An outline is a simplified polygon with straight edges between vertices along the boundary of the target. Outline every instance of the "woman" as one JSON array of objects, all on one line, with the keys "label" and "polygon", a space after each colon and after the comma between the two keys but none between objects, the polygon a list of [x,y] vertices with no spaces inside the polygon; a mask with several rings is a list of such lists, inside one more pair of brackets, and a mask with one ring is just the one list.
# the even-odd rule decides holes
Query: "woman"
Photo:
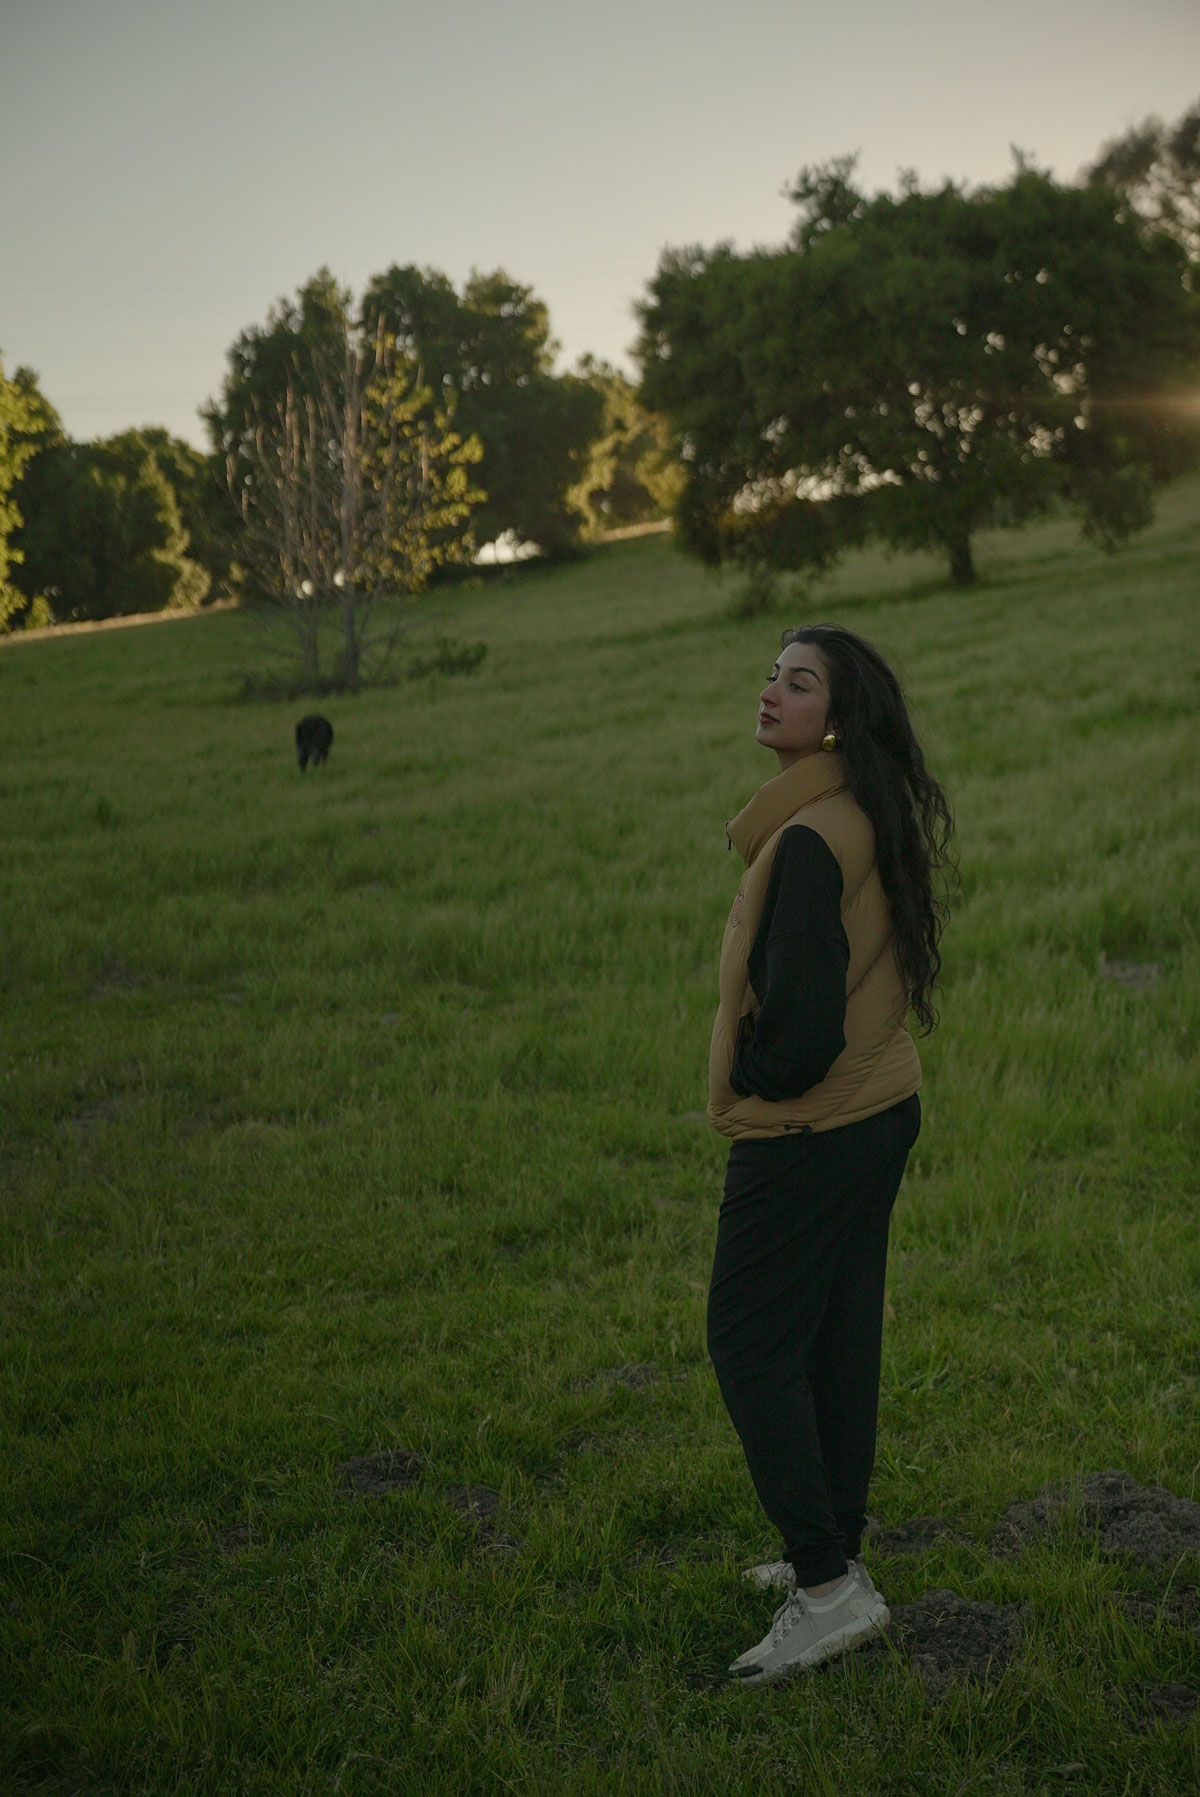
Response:
[{"label": "woman", "polygon": [[901,1176],[920,1127],[920,1062],[904,1021],[910,1007],[926,1033],[936,1021],[931,1003],[944,910],[932,884],[946,857],[953,823],[945,796],[926,768],[897,679],[876,649],[848,629],[823,624],[788,631],[760,702],[756,740],[775,751],[780,769],[726,829],[747,865],[725,930],[710,1066],[709,1120],[731,1143],[708,1306],[708,1348],[760,1502],[784,1539],[784,1560],[748,1575],[789,1591],[764,1639],[733,1662],[730,1671],[746,1684],[765,1684],[846,1649],[878,1632],[890,1616],[859,1555],[875,1448],[888,1225]]}]

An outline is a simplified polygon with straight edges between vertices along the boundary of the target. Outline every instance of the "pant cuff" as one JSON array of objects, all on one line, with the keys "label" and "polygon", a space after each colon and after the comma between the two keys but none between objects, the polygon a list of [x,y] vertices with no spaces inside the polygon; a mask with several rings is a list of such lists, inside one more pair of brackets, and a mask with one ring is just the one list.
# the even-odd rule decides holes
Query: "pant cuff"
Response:
[{"label": "pant cuff", "polygon": [[829,1549],[817,1554],[786,1553],[784,1557],[794,1569],[798,1586],[808,1587],[838,1579],[845,1575],[849,1569],[846,1555],[839,1549]]}]

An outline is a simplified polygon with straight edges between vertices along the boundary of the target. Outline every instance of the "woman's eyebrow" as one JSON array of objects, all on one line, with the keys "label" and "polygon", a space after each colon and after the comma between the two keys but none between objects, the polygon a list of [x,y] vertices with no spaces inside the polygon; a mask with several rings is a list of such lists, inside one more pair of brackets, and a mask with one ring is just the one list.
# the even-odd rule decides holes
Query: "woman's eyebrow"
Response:
[{"label": "woman's eyebrow", "polygon": [[[790,667],[787,671],[794,674],[799,673],[807,674],[819,682],[821,677],[816,670],[803,666]],[[777,661],[773,666],[773,673],[779,671],[780,664]]]}]

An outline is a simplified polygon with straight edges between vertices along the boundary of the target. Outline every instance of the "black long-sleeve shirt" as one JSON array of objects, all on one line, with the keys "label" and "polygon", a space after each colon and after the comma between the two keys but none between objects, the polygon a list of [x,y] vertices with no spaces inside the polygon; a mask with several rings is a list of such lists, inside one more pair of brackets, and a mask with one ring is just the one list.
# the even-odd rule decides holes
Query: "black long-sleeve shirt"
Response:
[{"label": "black long-sleeve shirt", "polygon": [[748,967],[750,983],[761,1007],[756,1017],[745,1016],[739,1029],[730,1081],[734,1092],[776,1103],[798,1097],[822,1080],[845,1046],[844,1027],[849,946],[841,920],[842,877],[838,862],[823,838],[805,825],[791,825],[780,836]]}]

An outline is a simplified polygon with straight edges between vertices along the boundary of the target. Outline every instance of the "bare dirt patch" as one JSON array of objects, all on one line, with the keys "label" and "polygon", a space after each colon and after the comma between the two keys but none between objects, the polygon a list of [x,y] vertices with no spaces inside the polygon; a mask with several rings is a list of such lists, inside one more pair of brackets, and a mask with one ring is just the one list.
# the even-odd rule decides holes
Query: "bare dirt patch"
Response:
[{"label": "bare dirt patch", "polygon": [[226,1527],[217,1532],[215,1539],[221,1553],[230,1557],[245,1551],[257,1545],[259,1533],[252,1523],[237,1523]]},{"label": "bare dirt patch", "polygon": [[[338,1465],[340,1493],[346,1499],[380,1496],[411,1487],[421,1481],[427,1469],[426,1458],[416,1450],[395,1448],[352,1457]],[[523,1551],[524,1543],[497,1526],[503,1500],[497,1492],[482,1486],[447,1487],[440,1492],[441,1499],[468,1522],[478,1545],[501,1557],[511,1557]]]},{"label": "bare dirt patch", "polygon": [[502,1501],[498,1493],[486,1487],[450,1487],[443,1492],[444,1500],[472,1524],[477,1541],[491,1553],[504,1557],[514,1557],[523,1550],[524,1542],[500,1530],[497,1523]]},{"label": "bare dirt patch", "polygon": [[1107,1594],[1109,1602],[1142,1627],[1151,1630],[1157,1628],[1161,1622],[1180,1631],[1200,1633],[1200,1591],[1189,1585],[1178,1585],[1161,1597],[1143,1592],[1119,1592]]},{"label": "bare dirt patch", "polygon": [[1011,1505],[991,1533],[991,1551],[1000,1558],[1015,1558],[1026,1546],[1043,1540],[1067,1527],[1073,1516],[1080,1532],[1096,1534],[1101,1555],[1111,1558],[1128,1556],[1146,1566],[1169,1565],[1185,1554],[1200,1555],[1200,1504],[1159,1486],[1141,1487],[1127,1472],[1111,1469],[1044,1486],[1032,1499]]},{"label": "bare dirt patch", "polygon": [[208,1111],[192,1111],[179,1114],[174,1121],[174,1132],[177,1140],[185,1142],[207,1133],[220,1126],[221,1120],[217,1113]]},{"label": "bare dirt patch", "polygon": [[1141,991],[1153,988],[1161,978],[1162,969],[1160,963],[1136,963],[1117,960],[1105,960],[1102,964],[1101,975],[1106,980],[1120,985],[1130,990]]},{"label": "bare dirt patch", "polygon": [[621,1387],[633,1391],[641,1390],[657,1381],[661,1374],[656,1362],[642,1364],[600,1369],[590,1375],[579,1376],[571,1381],[571,1389],[576,1391],[605,1387]]},{"label": "bare dirt patch", "polygon": [[135,974],[116,956],[109,958],[102,966],[90,989],[89,996],[94,999],[101,999],[118,993],[140,990],[153,983],[151,976]]},{"label": "bare dirt patch", "polygon": [[338,1472],[343,1495],[350,1498],[385,1494],[411,1486],[419,1480],[425,1468],[424,1456],[414,1450],[397,1448],[366,1455],[354,1456],[339,1465]]},{"label": "bare dirt patch", "polygon": [[971,1681],[984,1686],[996,1683],[1013,1654],[1023,1633],[1022,1606],[967,1599],[951,1590],[938,1587],[910,1604],[893,1606],[885,1639],[870,1640],[858,1651],[858,1657],[879,1661],[897,1647],[920,1678],[930,1700],[938,1703],[956,1681]]},{"label": "bare dirt patch", "polygon": [[621,1437],[608,1437],[592,1434],[583,1437],[577,1442],[567,1447],[564,1451],[575,1456],[592,1456],[609,1457],[616,1453],[621,1443]]},{"label": "bare dirt patch", "polygon": [[664,1377],[674,1382],[682,1382],[688,1378],[687,1369],[680,1369],[670,1375],[664,1374],[656,1361],[641,1364],[599,1369],[593,1374],[580,1376],[570,1381],[570,1389],[574,1391],[619,1387],[633,1391],[643,1390]]},{"label": "bare dirt patch", "polygon": [[535,1240],[531,1235],[508,1240],[500,1241],[495,1244],[495,1251],[502,1260],[511,1261],[519,1260],[536,1245]]},{"label": "bare dirt patch", "polygon": [[873,1553],[883,1556],[898,1556],[915,1555],[927,1552],[939,1544],[968,1544],[968,1538],[955,1530],[939,1515],[916,1517],[887,1528],[869,1521],[866,1539]]},{"label": "bare dirt patch", "polygon": [[500,1495],[490,1488],[480,1487],[452,1487],[446,1489],[443,1495],[447,1503],[464,1515],[478,1522],[491,1523],[499,1513],[501,1505]]},{"label": "bare dirt patch", "polygon": [[697,1557],[690,1546],[685,1550],[674,1544],[665,1543],[646,1546],[632,1549],[620,1555],[615,1563],[624,1571],[637,1571],[649,1569],[660,1569],[671,1570]]},{"label": "bare dirt patch", "polygon": [[1200,1706],[1200,1691],[1184,1685],[1171,1683],[1159,1685],[1138,1682],[1127,1689],[1115,1689],[1111,1694],[1114,1707],[1127,1718],[1130,1725],[1140,1733],[1148,1734],[1161,1724],[1183,1728],[1192,1720]]},{"label": "bare dirt patch", "polygon": [[163,1671],[172,1660],[186,1663],[193,1657],[197,1644],[197,1618],[190,1608],[183,1607],[159,1619],[154,1625],[148,1649],[148,1664],[157,1671]]},{"label": "bare dirt patch", "polygon": [[95,1100],[85,1105],[66,1121],[78,1141],[87,1142],[97,1130],[106,1124],[119,1120],[128,1108],[129,1102],[124,1096],[114,1096]]},{"label": "bare dirt patch", "polygon": [[616,1564],[626,1571],[650,1570],[672,1571],[720,1561],[727,1552],[727,1544],[723,1542],[688,1541],[651,1543],[630,1549],[618,1557]]}]

